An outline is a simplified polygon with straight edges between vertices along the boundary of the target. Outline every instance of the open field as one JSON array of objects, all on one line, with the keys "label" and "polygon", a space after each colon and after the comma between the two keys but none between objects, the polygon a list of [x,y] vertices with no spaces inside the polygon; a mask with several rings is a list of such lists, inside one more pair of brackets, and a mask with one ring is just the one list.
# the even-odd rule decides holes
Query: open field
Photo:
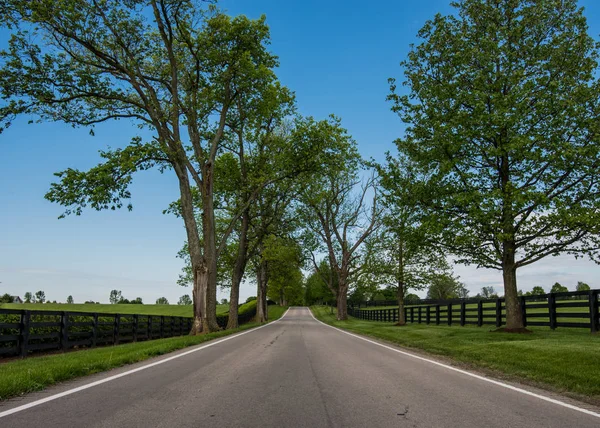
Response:
[{"label": "open field", "polygon": [[[81,312],[92,312],[114,314],[114,313],[129,314],[176,316],[191,317],[193,313],[192,305],[169,305],[141,304],[80,304],[46,303],[42,304],[34,303],[25,303],[21,304],[15,303],[0,304],[0,309],[35,310],[60,311]],[[227,313],[229,305],[217,305],[217,313]]]},{"label": "open field", "polygon": [[[225,336],[257,326],[257,323],[248,323],[235,330],[226,330],[199,336],[183,336],[86,350],[13,360],[0,365],[0,400],[35,391],[56,383],[137,362],[156,356]],[[273,305],[268,307],[270,321],[280,318],[287,308]]]},{"label": "open field", "polygon": [[508,376],[518,381],[528,381],[564,393],[570,393],[591,402],[600,403],[600,335],[593,335],[584,329],[561,329],[553,331],[543,327],[532,327],[533,334],[512,334],[489,332],[490,328],[471,326],[443,326],[411,324],[401,328],[387,323],[358,320],[351,317],[346,321],[337,321],[328,307],[312,307],[314,315],[323,322],[357,333],[381,339],[401,345],[452,358],[454,361]]}]

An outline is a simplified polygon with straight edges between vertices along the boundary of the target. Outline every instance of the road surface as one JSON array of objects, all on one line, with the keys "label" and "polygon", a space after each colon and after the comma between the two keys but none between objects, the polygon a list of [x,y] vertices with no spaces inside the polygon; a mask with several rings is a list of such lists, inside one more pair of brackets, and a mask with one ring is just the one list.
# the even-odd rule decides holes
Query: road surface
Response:
[{"label": "road surface", "polygon": [[[307,308],[291,308],[281,320],[210,345],[202,345],[128,367],[70,382],[0,405],[0,427],[87,427],[343,427],[600,427],[600,419],[596,416],[476,378],[433,363],[405,355],[322,324],[314,319]],[[163,362],[133,373],[129,372],[159,361]],[[575,403],[579,407],[598,413],[598,409]],[[89,388],[91,382],[99,383]]]}]

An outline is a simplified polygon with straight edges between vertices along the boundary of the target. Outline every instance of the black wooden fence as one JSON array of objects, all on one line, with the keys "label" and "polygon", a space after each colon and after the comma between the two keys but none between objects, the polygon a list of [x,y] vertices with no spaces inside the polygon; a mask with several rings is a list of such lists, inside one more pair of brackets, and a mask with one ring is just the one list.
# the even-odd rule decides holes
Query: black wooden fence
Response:
[{"label": "black wooden fence", "polygon": [[[0,357],[15,356],[25,357],[31,353],[43,351],[66,350],[77,348],[89,348],[179,336],[188,334],[192,326],[192,317],[183,317],[131,314],[116,314],[58,311],[0,309]],[[256,308],[240,313],[238,319],[239,325],[248,322],[256,315]],[[217,317],[217,323],[224,329],[227,324],[228,316],[224,314]]]},{"label": "black wooden fence", "polygon": [[[538,296],[520,296],[521,309],[526,326],[547,326],[554,330],[559,327],[578,328],[589,328],[592,333],[600,331],[599,298],[600,290],[592,290],[561,293],[554,293]],[[500,328],[505,322],[505,301],[503,297],[499,299],[450,301],[440,302],[436,304],[409,306],[405,307],[406,317],[406,322],[414,323],[459,325],[494,325]],[[390,322],[398,322],[398,308],[382,309],[364,309],[349,307],[348,314],[356,318],[373,321]]]}]

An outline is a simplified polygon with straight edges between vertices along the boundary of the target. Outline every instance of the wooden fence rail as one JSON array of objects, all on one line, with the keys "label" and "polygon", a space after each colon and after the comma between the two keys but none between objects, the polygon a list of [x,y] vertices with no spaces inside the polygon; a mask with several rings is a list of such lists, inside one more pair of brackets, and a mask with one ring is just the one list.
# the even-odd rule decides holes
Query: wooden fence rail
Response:
[{"label": "wooden fence rail", "polygon": [[[560,293],[553,293],[537,296],[520,296],[520,302],[525,326],[547,326],[554,330],[559,327],[574,328],[589,328],[592,333],[600,331],[599,290]],[[443,324],[452,325],[494,325],[500,328],[505,322],[505,301],[503,297],[497,299],[477,300],[473,299],[450,301],[445,301],[424,305],[406,306],[405,315],[407,323]],[[362,309],[355,307],[348,307],[348,314],[356,318],[373,321],[390,322],[398,322],[398,308],[380,309]]]},{"label": "wooden fence rail", "polygon": [[[191,330],[193,318],[189,317],[163,316],[135,314],[117,314],[57,311],[0,309],[0,357],[17,356],[25,357],[34,352],[97,347],[186,335]],[[241,313],[238,319],[239,325],[248,322],[256,315],[256,309]],[[219,315],[216,320],[220,327],[225,328],[227,323],[228,315]]]}]

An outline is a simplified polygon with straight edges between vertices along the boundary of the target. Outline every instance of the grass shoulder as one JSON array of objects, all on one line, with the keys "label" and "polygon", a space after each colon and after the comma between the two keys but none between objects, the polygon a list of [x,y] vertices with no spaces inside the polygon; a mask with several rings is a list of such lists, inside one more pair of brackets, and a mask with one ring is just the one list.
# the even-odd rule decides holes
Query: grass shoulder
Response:
[{"label": "grass shoulder", "polygon": [[[199,336],[184,336],[106,347],[36,357],[34,356],[26,359],[9,361],[0,365],[0,401],[13,397],[40,390],[57,383],[138,362],[184,348],[253,328],[260,324],[252,322],[241,326],[237,329],[221,331]],[[269,306],[269,321],[280,319],[287,307]]]},{"label": "grass shoulder", "polygon": [[522,381],[575,397],[596,404],[600,404],[600,366],[598,357],[600,353],[600,335],[593,335],[583,329],[561,329],[554,331],[547,328],[531,328],[533,334],[511,334],[490,332],[489,328],[469,326],[442,326],[413,324],[401,327],[388,323],[359,320],[351,317],[346,321],[337,321],[329,308],[316,306],[311,308],[314,315],[322,322],[357,333],[433,354],[448,357],[457,362],[515,380]]}]

